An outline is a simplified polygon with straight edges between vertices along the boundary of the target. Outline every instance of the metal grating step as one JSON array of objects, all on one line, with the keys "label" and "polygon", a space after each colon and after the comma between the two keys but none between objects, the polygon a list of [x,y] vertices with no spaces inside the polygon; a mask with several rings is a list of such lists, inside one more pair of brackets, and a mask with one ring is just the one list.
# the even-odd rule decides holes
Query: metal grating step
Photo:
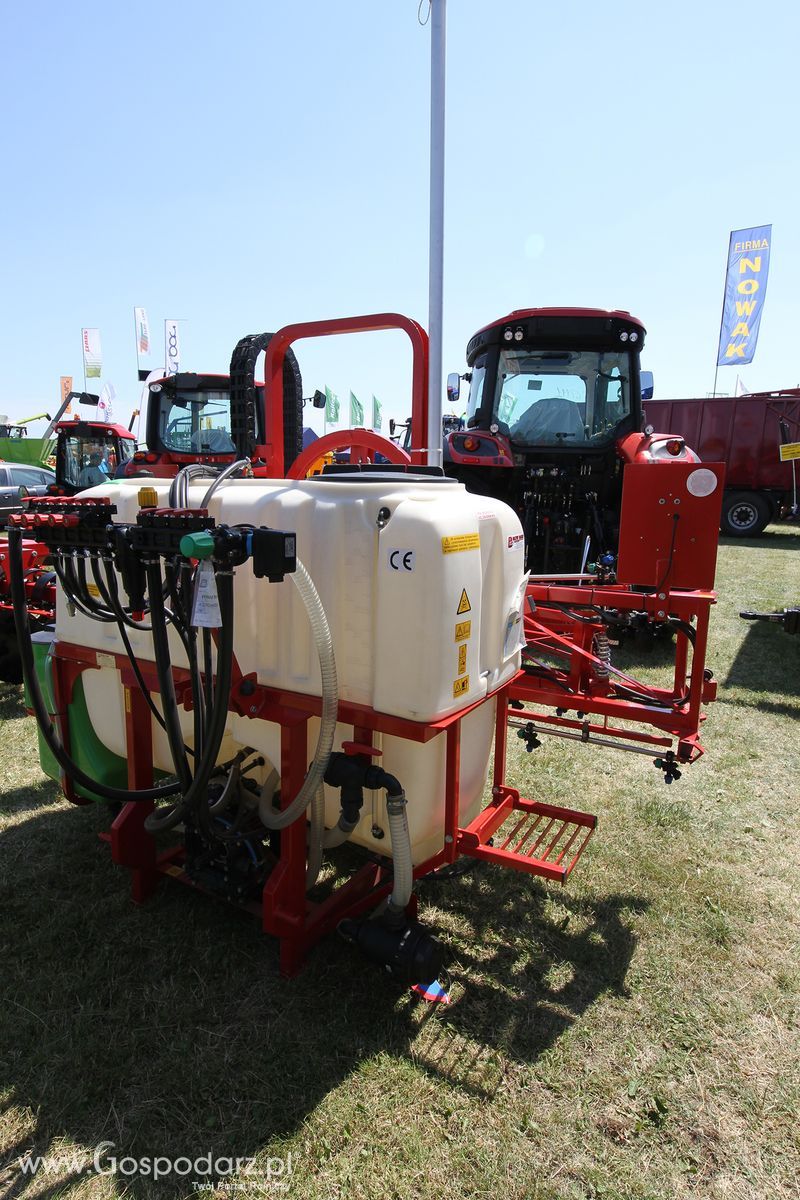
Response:
[{"label": "metal grating step", "polygon": [[[523,799],[512,789],[503,788],[499,796],[465,829],[460,830],[458,848],[461,853],[513,869],[546,877],[563,883],[568,878],[594,831],[597,821],[596,816],[560,807]],[[510,827],[496,839],[497,844],[489,844],[493,834],[510,820]]]}]

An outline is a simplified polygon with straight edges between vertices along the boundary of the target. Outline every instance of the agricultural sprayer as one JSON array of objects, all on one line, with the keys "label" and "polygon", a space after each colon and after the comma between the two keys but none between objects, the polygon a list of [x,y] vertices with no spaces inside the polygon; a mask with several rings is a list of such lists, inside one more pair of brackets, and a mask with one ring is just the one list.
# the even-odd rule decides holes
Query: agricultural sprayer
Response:
[{"label": "agricultural sprayer", "polygon": [[[258,422],[249,374],[230,392],[233,441],[240,458],[224,466],[188,463],[171,479],[126,479],[71,497],[34,499],[14,521],[9,540],[14,608],[30,704],[39,722],[42,764],[76,805],[102,799],[122,806],[107,835],[115,861],[131,869],[135,899],[144,901],[165,874],[257,912],[265,931],[280,939],[281,970],[292,975],[316,940],[336,928],[399,979],[422,983],[435,977],[441,961],[440,943],[416,919],[414,880],[464,855],[564,883],[596,827],[595,816],[520,795],[506,774],[509,725],[533,748],[543,725],[565,736],[637,749],[657,759],[669,781],[697,753],[701,702],[714,696],[704,662],[718,508],[714,470],[697,479],[697,463],[631,465],[633,508],[623,498],[622,537],[631,541],[631,583],[587,577],[528,585],[521,520],[505,502],[472,493],[425,462],[427,337],[414,321],[385,315],[289,326],[269,338],[265,370],[265,420]],[[365,430],[333,435],[297,457],[284,474],[285,365],[290,346],[301,338],[395,326],[406,330],[413,350],[412,454]],[[649,688],[615,669],[603,640],[612,617],[628,607],[676,625],[675,686]],[[24,530],[45,542],[58,587],[56,630],[28,636],[21,555]],[[352,463],[306,479],[315,456],[352,442]],[[335,870],[345,845],[363,861],[355,872]],[[378,467],[367,460],[380,451],[389,461]]]}]

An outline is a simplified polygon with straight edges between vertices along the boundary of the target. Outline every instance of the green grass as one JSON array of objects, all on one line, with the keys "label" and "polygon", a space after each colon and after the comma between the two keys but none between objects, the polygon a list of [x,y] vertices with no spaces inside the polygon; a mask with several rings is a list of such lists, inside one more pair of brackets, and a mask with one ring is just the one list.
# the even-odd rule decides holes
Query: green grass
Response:
[{"label": "green grass", "polygon": [[[458,1196],[530,1200],[763,1200],[795,1200],[800,1191],[800,1000],[797,805],[800,794],[800,639],[738,620],[739,608],[781,606],[800,600],[800,535],[783,528],[752,542],[722,544],[709,661],[721,685],[704,733],[708,754],[669,789],[646,759],[549,740],[529,757],[515,744],[510,776],[526,795],[598,812],[600,828],[565,890],[490,868],[422,887],[422,913],[447,942],[452,1007],[433,1010],[410,998],[335,937],[315,949],[303,974],[289,983],[278,977],[276,948],[248,918],[179,886],[165,884],[143,909],[130,904],[127,879],[95,836],[107,819],[102,808],[71,809],[37,770],[34,723],[22,714],[18,688],[0,692],[0,899],[0,1198],[188,1196],[191,1180],[84,1176],[68,1167],[26,1181],[16,1162],[26,1152],[71,1156],[113,1141],[115,1155],[256,1156],[260,1173],[241,1179],[237,1196],[285,1195],[300,1200]],[[292,1176],[283,1193],[266,1181],[267,1158],[292,1153]],[[636,671],[655,680],[665,668],[659,651]]]}]

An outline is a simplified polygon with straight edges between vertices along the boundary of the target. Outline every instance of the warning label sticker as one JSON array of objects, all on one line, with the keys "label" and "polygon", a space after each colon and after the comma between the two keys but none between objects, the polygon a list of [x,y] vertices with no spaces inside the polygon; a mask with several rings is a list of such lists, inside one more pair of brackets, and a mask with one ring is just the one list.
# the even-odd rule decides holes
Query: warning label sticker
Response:
[{"label": "warning label sticker", "polygon": [[453,695],[455,699],[465,694],[469,691],[469,676],[467,675],[454,681],[453,686]]},{"label": "warning label sticker", "polygon": [[475,533],[464,534],[447,537],[442,537],[442,553],[446,554],[476,549],[480,549],[480,539],[479,535],[476,531]]},{"label": "warning label sticker", "polygon": [[464,641],[470,638],[471,634],[471,621],[458,622],[455,626],[455,635],[454,639],[456,643]]},{"label": "warning label sticker", "polygon": [[800,442],[782,444],[779,448],[780,461],[788,461],[800,459]]},{"label": "warning label sticker", "polygon": [[221,628],[222,622],[214,569],[210,560],[207,559],[201,562],[196,574],[191,615],[191,625],[196,627],[213,628]]},{"label": "warning label sticker", "polygon": [[100,589],[95,583],[91,582],[87,582],[86,587],[88,592],[93,598],[98,599],[101,597]]},{"label": "warning label sticker", "polygon": [[461,676],[465,674],[467,661],[467,648],[466,644],[461,644],[458,649],[458,675]]},{"label": "warning label sticker", "polygon": [[470,611],[471,611],[471,605],[466,589],[462,589],[462,591],[458,606],[456,611],[456,615],[461,615]]}]

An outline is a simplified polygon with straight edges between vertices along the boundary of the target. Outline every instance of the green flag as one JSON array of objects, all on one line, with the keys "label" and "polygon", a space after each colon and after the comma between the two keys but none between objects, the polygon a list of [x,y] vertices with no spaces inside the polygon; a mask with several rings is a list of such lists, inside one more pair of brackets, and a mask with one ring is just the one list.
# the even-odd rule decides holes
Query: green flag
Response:
[{"label": "green flag", "polygon": [[380,401],[373,394],[372,398],[373,412],[373,419],[372,423],[374,431],[380,431],[382,424],[382,406]]},{"label": "green flag", "polygon": [[362,427],[364,422],[364,411],[361,403],[351,390],[350,395],[350,418],[351,426],[356,427]]},{"label": "green flag", "polygon": [[325,412],[325,418],[326,422],[334,423],[338,422],[340,405],[338,396],[326,385],[325,390],[326,401]]}]

